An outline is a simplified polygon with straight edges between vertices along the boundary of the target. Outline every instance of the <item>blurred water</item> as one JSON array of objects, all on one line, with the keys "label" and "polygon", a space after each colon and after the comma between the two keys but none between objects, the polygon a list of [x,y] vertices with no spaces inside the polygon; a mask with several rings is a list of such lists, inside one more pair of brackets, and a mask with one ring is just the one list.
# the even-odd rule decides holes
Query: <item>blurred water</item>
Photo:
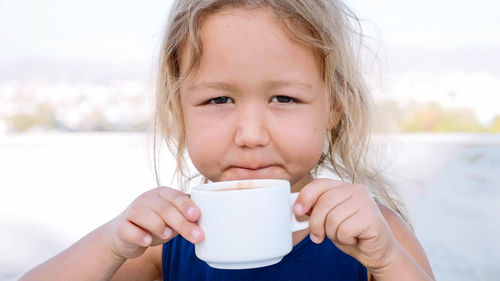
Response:
[{"label": "blurred water", "polygon": [[[117,215],[139,194],[156,186],[151,157],[151,139],[146,134],[43,134],[9,135],[0,138],[0,226],[0,281],[15,280],[25,271],[62,250],[93,229]],[[438,280],[500,280],[500,244],[498,240],[500,233],[500,135],[451,135],[409,134],[395,137],[390,143],[386,159],[387,170],[400,188],[408,207],[418,237],[426,251]],[[160,167],[163,183],[168,185],[174,162],[165,153]]]},{"label": "blurred water", "polygon": [[415,203],[414,208],[419,211],[415,221],[418,234],[428,253],[439,280],[500,280],[500,146],[481,146],[465,147],[451,157],[450,161],[436,178],[427,187],[428,191]]}]

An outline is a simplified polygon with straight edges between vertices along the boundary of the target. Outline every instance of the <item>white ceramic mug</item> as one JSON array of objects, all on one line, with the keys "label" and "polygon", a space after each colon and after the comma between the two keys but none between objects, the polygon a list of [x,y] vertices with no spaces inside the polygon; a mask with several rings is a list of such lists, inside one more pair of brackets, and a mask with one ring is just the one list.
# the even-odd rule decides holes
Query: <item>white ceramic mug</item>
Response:
[{"label": "white ceramic mug", "polygon": [[195,246],[196,256],[208,263],[211,267],[223,269],[240,269],[262,267],[277,263],[292,250],[292,233],[309,227],[308,221],[302,222],[297,222],[292,208],[299,193],[290,194],[290,181],[273,179],[267,180],[256,180],[226,181],[205,184],[195,187],[191,193],[191,198],[201,210],[201,214],[198,224],[205,233],[205,240]]}]

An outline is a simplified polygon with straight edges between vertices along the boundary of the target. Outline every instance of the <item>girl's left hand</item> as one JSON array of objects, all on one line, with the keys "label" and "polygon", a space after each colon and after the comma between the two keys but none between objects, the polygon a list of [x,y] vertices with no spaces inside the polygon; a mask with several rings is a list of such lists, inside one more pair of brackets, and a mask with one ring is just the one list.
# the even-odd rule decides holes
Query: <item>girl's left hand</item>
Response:
[{"label": "girl's left hand", "polygon": [[366,267],[371,270],[381,270],[393,262],[398,243],[393,235],[389,226],[373,198],[364,186],[342,182],[331,179],[316,179],[302,188],[294,206],[295,215],[310,214],[309,222],[311,231],[310,235],[312,242],[321,243],[326,235],[339,249],[355,258]]}]

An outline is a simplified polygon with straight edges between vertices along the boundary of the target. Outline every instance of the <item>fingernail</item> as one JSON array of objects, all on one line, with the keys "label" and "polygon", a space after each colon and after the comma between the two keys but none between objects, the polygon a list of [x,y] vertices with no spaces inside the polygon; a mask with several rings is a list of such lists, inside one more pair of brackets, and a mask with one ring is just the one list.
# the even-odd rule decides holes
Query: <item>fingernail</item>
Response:
[{"label": "fingernail", "polygon": [[193,240],[197,240],[196,241],[200,238],[201,234],[200,230],[197,229],[193,229],[191,233],[191,238],[192,236]]},{"label": "fingernail", "polygon": [[321,242],[319,238],[315,235],[312,233],[310,233],[310,238],[314,243],[319,244]]},{"label": "fingernail", "polygon": [[302,204],[298,203],[296,203],[294,207],[295,214],[296,213],[301,214],[303,210],[303,208]]},{"label": "fingernail", "polygon": [[145,236],[143,239],[143,241],[146,246],[150,245],[151,241],[152,243],[152,238],[149,236]]},{"label": "fingernail", "polygon": [[168,226],[163,232],[163,237],[166,239],[170,237],[172,233],[172,228],[171,230]]},{"label": "fingernail", "polygon": [[195,209],[194,207],[190,207],[189,209],[188,207],[187,213],[188,217],[192,218],[194,215]]}]

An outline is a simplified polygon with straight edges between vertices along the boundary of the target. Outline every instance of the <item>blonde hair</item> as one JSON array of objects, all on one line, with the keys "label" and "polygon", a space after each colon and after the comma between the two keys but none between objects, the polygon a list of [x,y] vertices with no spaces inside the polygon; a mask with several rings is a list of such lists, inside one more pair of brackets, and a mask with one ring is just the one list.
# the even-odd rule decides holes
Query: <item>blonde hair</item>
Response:
[{"label": "blonde hair", "polygon": [[[312,47],[320,57],[322,74],[329,93],[330,110],[342,113],[337,125],[327,133],[326,148],[313,172],[316,177],[320,167],[337,174],[342,180],[367,186],[378,201],[396,211],[403,219],[408,220],[404,205],[398,200],[395,192],[384,176],[370,160],[368,155],[371,139],[372,101],[361,72],[360,51],[362,44],[362,35],[360,22],[353,12],[340,1],[334,0],[177,0],[172,6],[160,55],[156,95],[155,130],[155,170],[157,174],[156,161],[156,131],[159,130],[169,149],[177,160],[177,173],[180,178],[191,180],[185,171],[185,135],[180,105],[179,90],[182,82],[192,70],[198,66],[202,52],[200,36],[200,24],[205,17],[225,8],[239,8],[250,9],[265,8],[271,10],[279,23],[291,39]],[[179,62],[181,50],[187,42],[191,47],[191,58],[186,75],[181,77]],[[181,179],[181,188],[185,185]]]}]

